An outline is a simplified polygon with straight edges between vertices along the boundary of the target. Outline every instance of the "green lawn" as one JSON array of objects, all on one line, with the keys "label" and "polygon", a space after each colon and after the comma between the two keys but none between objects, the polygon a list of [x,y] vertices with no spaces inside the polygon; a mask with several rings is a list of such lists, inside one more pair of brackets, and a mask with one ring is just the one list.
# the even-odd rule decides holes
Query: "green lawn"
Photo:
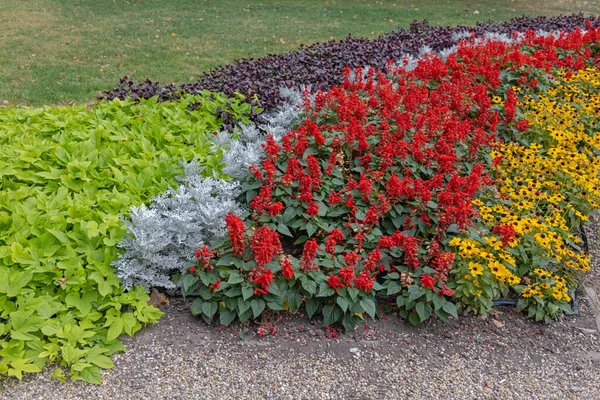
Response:
[{"label": "green lawn", "polygon": [[130,75],[136,78],[180,83],[193,81],[201,72],[241,57],[254,57],[296,49],[300,44],[345,37],[349,34],[372,37],[389,32],[399,26],[406,27],[413,19],[427,19],[433,24],[471,24],[485,20],[506,20],[519,15],[555,15],[581,11],[588,14],[600,14],[600,6],[596,1],[554,0],[482,0],[478,1],[438,0],[345,1],[307,0],[254,1],[242,0],[201,1],[197,0],[2,0],[0,6],[0,103],[35,105],[90,101],[102,90],[111,89],[122,75]]}]

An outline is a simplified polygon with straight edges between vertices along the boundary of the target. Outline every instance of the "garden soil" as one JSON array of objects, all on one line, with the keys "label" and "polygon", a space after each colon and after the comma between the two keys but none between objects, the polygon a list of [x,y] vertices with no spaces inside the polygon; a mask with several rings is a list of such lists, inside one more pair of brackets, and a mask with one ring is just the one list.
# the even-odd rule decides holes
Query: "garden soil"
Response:
[{"label": "garden soil", "polygon": [[280,320],[272,318],[261,329],[261,337],[257,325],[243,331],[239,324],[226,328],[207,325],[190,314],[187,299],[171,298],[169,305],[161,305],[165,315],[158,323],[142,330],[133,338],[123,338],[128,353],[114,355],[115,368],[102,373],[102,385],[92,385],[81,382],[60,382],[50,377],[55,367],[48,367],[43,373],[27,375],[21,383],[12,377],[0,382],[0,399],[334,399],[600,399],[600,218],[596,215],[586,228],[592,255],[592,271],[587,274],[580,291],[580,314],[549,325],[534,322],[510,307],[498,307],[497,312],[486,319],[469,316],[446,322],[434,320],[416,328],[391,313],[385,313],[379,321],[367,320],[351,335],[323,329],[302,315],[286,316]]}]

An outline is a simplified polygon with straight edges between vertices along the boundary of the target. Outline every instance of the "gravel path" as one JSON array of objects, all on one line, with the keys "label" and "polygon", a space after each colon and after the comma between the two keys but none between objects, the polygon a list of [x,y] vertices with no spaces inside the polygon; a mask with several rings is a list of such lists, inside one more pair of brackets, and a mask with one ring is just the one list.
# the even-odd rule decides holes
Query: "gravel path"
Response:
[{"label": "gravel path", "polygon": [[[1,382],[0,399],[349,399],[577,399],[600,399],[600,335],[595,317],[599,312],[585,295],[581,298],[580,317],[570,317],[548,326],[532,322],[509,307],[500,307],[496,314],[486,320],[469,316],[450,322],[433,321],[416,329],[392,314],[376,321],[369,321],[352,336],[332,337],[331,332],[322,330],[303,317],[289,317],[276,323],[277,334],[260,338],[251,330],[241,340],[239,327],[210,327],[191,316],[183,299],[174,299],[164,308],[166,315],[155,325],[142,330],[134,339],[125,338],[127,353],[114,356],[115,368],[103,373],[103,384],[98,386],[77,382],[59,382],[50,378],[53,368],[49,368],[41,374],[30,375],[21,382],[11,379]],[[585,285],[600,294],[600,243],[598,239],[599,220],[594,220],[587,228],[593,256],[593,271],[586,276]]]}]

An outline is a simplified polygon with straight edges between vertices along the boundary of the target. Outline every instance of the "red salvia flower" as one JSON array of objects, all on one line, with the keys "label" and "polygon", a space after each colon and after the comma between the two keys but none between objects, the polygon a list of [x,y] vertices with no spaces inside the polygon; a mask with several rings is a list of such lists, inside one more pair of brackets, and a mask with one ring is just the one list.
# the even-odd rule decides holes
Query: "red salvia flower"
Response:
[{"label": "red salvia flower", "polygon": [[329,194],[328,199],[328,201],[329,205],[333,206],[341,202],[342,199],[341,198],[340,194],[334,191],[333,191]]},{"label": "red salvia flower", "polygon": [[268,207],[272,199],[272,189],[270,185],[265,185],[260,188],[258,195],[254,197],[250,203],[250,207],[256,211],[260,215],[264,214]]},{"label": "red salvia flower", "polygon": [[516,114],[517,96],[513,89],[509,88],[506,93],[506,97],[504,105],[505,109],[505,113],[507,124],[513,121]]},{"label": "red salvia flower", "polygon": [[283,275],[286,279],[291,280],[294,276],[294,270],[289,260],[290,259],[285,258],[281,264],[282,272]]},{"label": "red salvia flower", "polygon": [[220,287],[221,280],[215,280],[213,284],[209,285],[209,289],[210,289],[212,293],[215,293]]},{"label": "red salvia flower", "polygon": [[315,257],[316,257],[316,253],[319,247],[315,238],[306,241],[304,245],[303,252],[301,260],[301,268],[304,272],[308,272],[314,268],[313,262]]},{"label": "red salvia flower", "polygon": [[254,260],[259,268],[272,261],[275,256],[282,253],[282,249],[278,234],[278,233],[265,225],[253,232],[250,241],[250,246],[254,253]]},{"label": "red salvia flower", "polygon": [[283,210],[284,208],[284,206],[282,202],[276,202],[276,203],[269,205],[268,208],[269,214],[271,217],[279,215]]},{"label": "red salvia flower", "polygon": [[330,254],[334,254],[335,252],[335,246],[339,244],[344,238],[343,232],[339,229],[335,228],[337,229],[332,230],[327,236],[326,243],[326,249],[325,251]]},{"label": "red salvia flower", "polygon": [[359,257],[357,253],[355,252],[348,252],[344,255],[344,259],[347,265],[349,266],[353,266],[357,264],[359,259]]},{"label": "red salvia flower", "polygon": [[374,278],[371,278],[369,272],[365,271],[363,271],[355,281],[356,287],[356,288],[365,292],[369,292],[372,290],[373,286]]},{"label": "red salvia flower", "polygon": [[268,134],[266,137],[266,143],[262,145],[263,148],[265,152],[270,159],[276,160],[279,156],[281,150],[281,146],[278,145],[275,140],[272,134]]},{"label": "red salvia flower", "polygon": [[202,245],[200,248],[196,249],[195,254],[198,263],[202,264],[204,270],[211,271],[214,269],[210,264],[210,260],[216,253],[216,251],[210,250],[206,245]]},{"label": "red salvia flower", "polygon": [[265,292],[268,292],[268,289],[273,280],[274,275],[273,271],[269,269],[265,269],[262,274],[257,277],[253,282],[256,285],[260,285],[262,290]]},{"label": "red salvia flower", "polygon": [[339,275],[343,282],[345,287],[350,287],[352,286],[355,279],[355,271],[353,267],[349,266],[350,267],[342,267],[340,270]]},{"label": "red salvia flower", "polygon": [[368,198],[372,191],[372,182],[368,179],[364,173],[361,173],[360,178],[358,185],[359,190],[361,193],[364,199]]},{"label": "red salvia flower", "polygon": [[314,202],[311,202],[307,208],[306,213],[311,216],[313,216],[313,217],[317,215],[319,210],[319,205]]},{"label": "red salvia flower", "polygon": [[516,239],[516,232],[514,226],[509,224],[504,225],[498,225],[493,228],[493,232],[499,235],[504,247],[508,246],[510,242]]},{"label": "red salvia flower", "polygon": [[335,290],[336,294],[339,287],[344,287],[343,283],[342,283],[337,275],[330,275],[327,281],[328,285]]},{"label": "red salvia flower", "polygon": [[435,279],[431,276],[428,274],[424,274],[420,276],[420,282],[422,286],[429,289],[434,290],[434,285]]},{"label": "red salvia flower", "polygon": [[226,215],[226,224],[228,231],[228,236],[231,242],[233,250],[235,256],[240,257],[244,254],[246,246],[244,235],[245,227],[242,219],[230,212]]}]

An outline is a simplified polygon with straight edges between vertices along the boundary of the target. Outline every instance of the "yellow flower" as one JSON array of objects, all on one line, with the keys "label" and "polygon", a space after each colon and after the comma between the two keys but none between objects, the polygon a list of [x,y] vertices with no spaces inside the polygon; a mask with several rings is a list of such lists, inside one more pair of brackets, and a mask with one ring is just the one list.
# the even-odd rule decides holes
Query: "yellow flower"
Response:
[{"label": "yellow flower", "polygon": [[472,276],[476,276],[484,274],[483,273],[483,267],[481,264],[473,262],[469,262],[469,269],[471,273]]},{"label": "yellow flower", "polygon": [[461,256],[466,258],[470,258],[474,256],[478,255],[479,251],[476,246],[472,241],[468,240],[463,240],[460,245],[459,250]]},{"label": "yellow flower", "polygon": [[461,244],[461,238],[457,237],[454,237],[448,244],[448,245],[453,247],[458,246]]},{"label": "yellow flower", "polygon": [[533,292],[531,288],[527,287],[528,288],[523,289],[522,294],[521,292],[522,297],[527,298],[531,297],[533,294]]}]

